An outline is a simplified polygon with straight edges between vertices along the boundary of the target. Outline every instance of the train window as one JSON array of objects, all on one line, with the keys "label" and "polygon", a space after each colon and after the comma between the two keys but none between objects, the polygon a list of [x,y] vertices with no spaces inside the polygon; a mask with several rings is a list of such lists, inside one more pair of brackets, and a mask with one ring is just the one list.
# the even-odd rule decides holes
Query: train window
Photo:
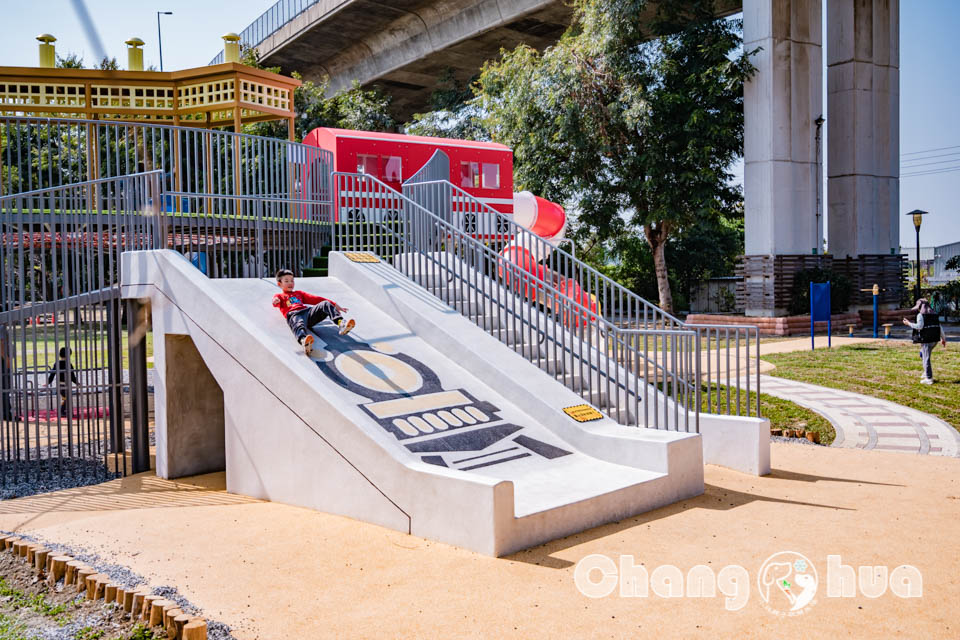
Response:
[{"label": "train window", "polygon": [[367,155],[357,154],[357,172],[371,176],[375,178],[379,178],[378,169],[378,157],[374,155]]},{"label": "train window", "polygon": [[500,169],[499,164],[491,163],[483,163],[482,168],[482,187],[488,189],[498,189],[500,186]]},{"label": "train window", "polygon": [[402,164],[401,157],[395,156],[382,156],[383,166],[383,170],[382,174],[384,182],[401,182],[402,178],[401,170]]},{"label": "train window", "polygon": [[468,188],[480,188],[480,167],[478,162],[461,162],[461,177],[460,186]]}]

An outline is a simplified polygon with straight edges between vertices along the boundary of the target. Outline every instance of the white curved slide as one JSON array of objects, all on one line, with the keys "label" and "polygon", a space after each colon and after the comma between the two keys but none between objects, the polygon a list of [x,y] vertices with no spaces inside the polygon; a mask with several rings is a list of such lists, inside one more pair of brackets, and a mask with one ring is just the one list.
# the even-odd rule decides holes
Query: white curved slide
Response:
[{"label": "white curved slide", "polygon": [[703,493],[703,462],[700,435],[624,427],[606,418],[580,424],[562,411],[584,400],[386,264],[354,262],[335,252],[330,257],[331,278],[298,278],[297,288],[327,297],[350,309],[358,328],[342,337],[330,323],[315,328],[316,348],[311,358],[304,355],[278,312],[269,304],[277,286],[269,279],[209,279],[174,251],[125,252],[122,266],[123,297],[151,300],[154,341],[157,474],[173,478],[225,467],[228,491],[344,515],[492,555],[502,555]]}]

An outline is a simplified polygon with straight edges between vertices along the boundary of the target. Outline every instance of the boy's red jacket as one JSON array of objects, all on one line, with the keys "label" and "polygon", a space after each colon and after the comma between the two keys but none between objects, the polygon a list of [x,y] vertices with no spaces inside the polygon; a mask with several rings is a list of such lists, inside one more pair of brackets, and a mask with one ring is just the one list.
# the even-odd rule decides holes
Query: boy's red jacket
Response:
[{"label": "boy's red jacket", "polygon": [[290,312],[298,311],[307,308],[308,304],[316,304],[328,300],[324,297],[316,296],[310,294],[299,290],[295,290],[289,293],[282,292],[275,295],[273,299],[273,306],[277,306],[285,319]]}]

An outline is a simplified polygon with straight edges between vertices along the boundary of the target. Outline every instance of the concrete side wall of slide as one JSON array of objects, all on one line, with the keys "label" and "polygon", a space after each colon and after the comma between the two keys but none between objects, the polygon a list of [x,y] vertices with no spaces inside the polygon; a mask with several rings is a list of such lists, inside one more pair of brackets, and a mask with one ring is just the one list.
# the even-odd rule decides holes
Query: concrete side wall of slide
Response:
[{"label": "concrete side wall of slide", "polygon": [[163,334],[165,357],[176,363],[178,371],[172,376],[170,367],[165,369],[166,447],[170,450],[177,451],[177,455],[167,458],[169,477],[178,477],[220,471],[226,469],[224,407],[224,394],[206,365],[190,336],[168,333]]},{"label": "concrete side wall of slide", "polygon": [[443,352],[453,355],[463,366],[540,423],[583,452],[601,460],[671,474],[673,496],[662,496],[668,502],[702,493],[703,463],[699,434],[672,431],[625,427],[609,419],[578,424],[561,410],[565,407],[583,404],[582,398],[495,338],[479,329],[469,320],[443,303],[388,265],[357,264],[336,252],[330,254],[330,274],[345,282]]},{"label": "concrete side wall of slide", "polygon": [[[589,423],[572,430],[557,406],[561,399],[570,404],[582,402],[577,395],[549,376],[544,375],[531,363],[489,335],[460,339],[462,334],[477,330],[471,321],[444,305],[438,310],[412,302],[416,296],[404,295],[406,278],[386,270],[363,269],[338,254],[331,254],[331,271],[401,317],[415,331],[427,337],[444,350],[453,350],[499,392],[548,425],[555,425],[560,435],[596,457],[623,464],[637,463],[665,472],[685,474],[694,459],[676,440],[676,432],[671,430],[643,429],[626,430],[633,438],[646,442],[648,446],[636,447],[625,444],[625,430],[611,421]],[[701,413],[698,441],[703,447],[698,464],[715,464],[753,475],[767,475],[770,471],[769,419]],[[457,259],[439,253],[436,274],[466,274],[470,267]],[[646,399],[652,403],[654,394],[659,394],[659,409],[654,411],[663,423],[675,426],[673,400],[653,390]],[[470,274],[471,282],[488,295],[513,295],[491,279],[479,274]],[[417,274],[419,261],[402,255],[394,259],[402,271]],[[604,374],[609,363],[592,347],[591,362]],[[525,308],[527,303],[518,299],[502,302],[509,308]],[[535,309],[540,326],[548,326],[553,321]],[[632,374],[614,363],[620,378],[632,380]],[[552,334],[565,340],[566,329],[557,326]],[[651,446],[660,437],[664,447]],[[502,376],[501,371],[512,371],[512,376]],[[682,462],[670,464],[670,459]]]},{"label": "concrete side wall of slide", "polygon": [[[189,335],[224,393],[228,491],[348,516],[493,555],[497,553],[498,530],[507,531],[513,518],[513,488],[510,482],[460,474],[412,460],[397,460],[392,450],[352,427],[361,418],[353,407],[340,404],[336,393],[319,393],[309,378],[311,362],[290,368],[289,349],[281,351],[289,335],[279,334],[275,351],[243,317],[242,311],[213,287],[202,273],[173,252],[126,252],[123,265],[124,298],[150,298],[155,336],[172,333]],[[169,405],[165,385],[155,383],[158,476],[176,478],[174,459],[183,453],[167,436]],[[161,348],[155,351],[156,380],[166,379],[165,367],[174,365]],[[351,461],[365,461],[362,471]]]},{"label": "concrete side wall of slide", "polygon": [[[702,445],[700,435],[623,427],[606,418],[582,426],[561,411],[583,400],[384,263],[356,265],[333,253],[330,267],[342,277],[299,281],[303,288],[323,293],[351,308],[360,323],[351,336],[341,337],[330,323],[314,328],[319,348],[307,358],[270,302],[276,284],[262,279],[210,280],[177,253],[162,251],[123,254],[123,296],[151,300],[155,341],[157,473],[166,478],[194,470],[200,461],[213,465],[225,458],[228,491],[349,516],[492,555],[501,555],[703,493]],[[411,417],[379,419],[376,413],[414,405],[430,408],[434,396],[466,396],[471,409],[479,407],[480,422],[459,422],[433,430],[422,420],[451,412],[403,409]],[[202,381],[187,392],[184,377]],[[417,424],[421,432],[402,433]],[[216,438],[222,427],[222,452]]]}]

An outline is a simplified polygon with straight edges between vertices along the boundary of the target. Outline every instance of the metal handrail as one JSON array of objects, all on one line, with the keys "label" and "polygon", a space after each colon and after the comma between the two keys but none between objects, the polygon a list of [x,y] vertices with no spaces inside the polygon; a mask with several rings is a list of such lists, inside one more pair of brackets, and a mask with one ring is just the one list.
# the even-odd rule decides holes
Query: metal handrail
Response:
[{"label": "metal handrail", "polygon": [[[539,237],[517,224],[509,217],[486,204],[447,180],[436,180],[416,182],[412,179],[404,184],[404,189],[416,200],[418,191],[434,187],[434,192],[428,196],[434,203],[442,193],[450,192],[450,204],[447,210],[451,215],[459,210],[453,203],[467,203],[467,210],[474,213],[483,213],[495,219],[494,229],[507,229],[503,234],[515,238],[522,238],[521,245],[529,249],[538,249],[538,254],[548,246],[552,261],[557,262],[571,272],[580,274],[576,281],[585,290],[593,289],[605,309],[608,302],[607,289],[612,292],[609,298],[618,298],[620,303],[617,308],[622,309],[625,301],[629,310],[628,329],[632,320],[641,321],[639,310],[643,310],[643,327],[649,326],[651,320],[646,316],[651,313],[654,326],[662,322],[666,326],[690,329],[706,335],[709,347],[709,333],[716,333],[718,342],[720,330],[727,330],[727,343],[724,354],[717,354],[716,369],[720,370],[724,355],[728,361],[726,367],[728,392],[732,384],[737,396],[736,414],[741,414],[739,362],[740,336],[744,334],[748,352],[752,335],[757,346],[757,357],[754,364],[747,358],[747,371],[744,379],[748,398],[753,385],[758,392],[760,387],[759,354],[759,327],[752,325],[719,325],[700,323],[696,324],[686,323],[608,277],[576,257],[571,253]],[[734,332],[738,378],[732,382],[729,378],[730,339],[729,330]],[[756,415],[760,416],[760,395],[756,393]],[[708,373],[713,370],[712,359],[708,353]],[[725,406],[727,413],[732,413],[731,405],[728,401]],[[747,414],[752,413],[749,401],[746,406]],[[635,319],[632,305],[638,305]],[[708,401],[713,400],[708,387]],[[718,401],[717,407],[718,413],[721,407]]]},{"label": "metal handrail", "polygon": [[[348,182],[354,200],[398,200],[404,204],[403,218],[394,224],[352,223],[361,242],[344,237],[342,227],[335,235],[334,249],[364,248],[381,254],[399,246],[403,253],[451,274],[447,281],[460,280],[461,292],[478,303],[497,305],[497,311],[527,334],[532,346],[535,332],[538,344],[548,341],[556,356],[559,347],[564,361],[580,367],[581,386],[585,368],[591,379],[600,381],[598,392],[606,386],[608,402],[612,402],[611,412],[620,417],[626,408],[627,420],[640,422],[641,392],[645,398],[654,397],[654,426],[661,427],[658,390],[649,391],[651,368],[654,380],[663,376],[663,412],[668,425],[669,400],[673,402],[674,427],[680,429],[682,409],[684,429],[689,429],[691,409],[694,414],[694,428],[699,430],[699,405],[691,402],[694,396],[699,399],[699,379],[691,348],[681,351],[684,344],[697,344],[696,331],[655,329],[624,330],[606,320],[598,312],[567,296],[550,282],[537,279],[518,265],[505,260],[494,250],[465,233],[448,220],[369,175],[335,172],[334,181],[336,193],[341,195],[343,183]],[[444,241],[455,250],[497,269],[505,283],[493,285],[501,292],[513,292],[533,287],[551,301],[547,304],[554,312],[554,319],[549,321],[539,312],[498,297],[482,279],[482,273],[475,264],[469,273],[457,278],[457,265],[433,255],[427,247]],[[666,351],[662,362],[648,356],[649,344],[642,350],[629,339],[634,335],[655,336],[665,349],[672,344],[672,350]],[[649,403],[645,401],[643,424],[649,426]],[[522,354],[530,360],[541,360],[542,356],[533,357],[532,352]],[[623,367],[630,362],[637,369],[631,373]],[[629,355],[624,362],[617,358],[616,353]],[[448,298],[450,292],[445,290],[437,297]],[[571,325],[559,328],[565,317]],[[632,420],[629,407],[623,403],[634,405]],[[640,366],[645,375],[640,383]],[[451,255],[449,247],[442,254]],[[618,397],[611,400],[611,391]],[[341,210],[348,206],[341,202]],[[615,357],[610,357],[611,347]]]},{"label": "metal handrail", "polygon": [[255,196],[194,192],[168,191],[164,191],[164,195],[180,196],[194,198],[201,198],[224,199],[248,201],[253,200],[264,202],[270,202],[296,204],[324,205],[329,206],[333,204],[333,200],[320,200],[301,198],[289,198],[274,196],[265,196],[259,195]]},{"label": "metal handrail", "polygon": [[67,187],[73,188],[101,184],[109,182],[117,182],[126,179],[132,179],[143,176],[149,176],[155,174],[162,175],[162,170],[157,169],[149,171],[127,174],[120,176],[100,178],[73,183],[66,185],[61,185],[23,192],[18,192],[14,194],[0,195],[0,204],[6,201],[11,201],[28,197],[31,197],[55,191],[60,191]]},{"label": "metal handrail", "polygon": [[510,229],[507,235],[528,235],[536,241],[543,242],[551,247],[551,252],[564,257],[576,268],[586,272],[598,280],[629,297],[634,299],[663,317],[680,326],[685,323],[653,303],[637,295],[632,291],[619,283],[606,276],[588,264],[578,259],[569,252],[544,240],[518,224],[509,217],[486,204],[453,183],[444,180],[423,182],[412,184],[405,182],[405,186],[417,187],[435,184],[443,184],[465,201],[472,202],[484,212],[497,217],[499,221]]},{"label": "metal handrail", "polygon": [[[266,10],[240,33],[242,43],[251,47],[256,47],[283,26],[311,6],[315,4],[320,0],[279,0]],[[224,61],[224,54],[222,50],[210,61],[210,65],[219,64]]]}]

